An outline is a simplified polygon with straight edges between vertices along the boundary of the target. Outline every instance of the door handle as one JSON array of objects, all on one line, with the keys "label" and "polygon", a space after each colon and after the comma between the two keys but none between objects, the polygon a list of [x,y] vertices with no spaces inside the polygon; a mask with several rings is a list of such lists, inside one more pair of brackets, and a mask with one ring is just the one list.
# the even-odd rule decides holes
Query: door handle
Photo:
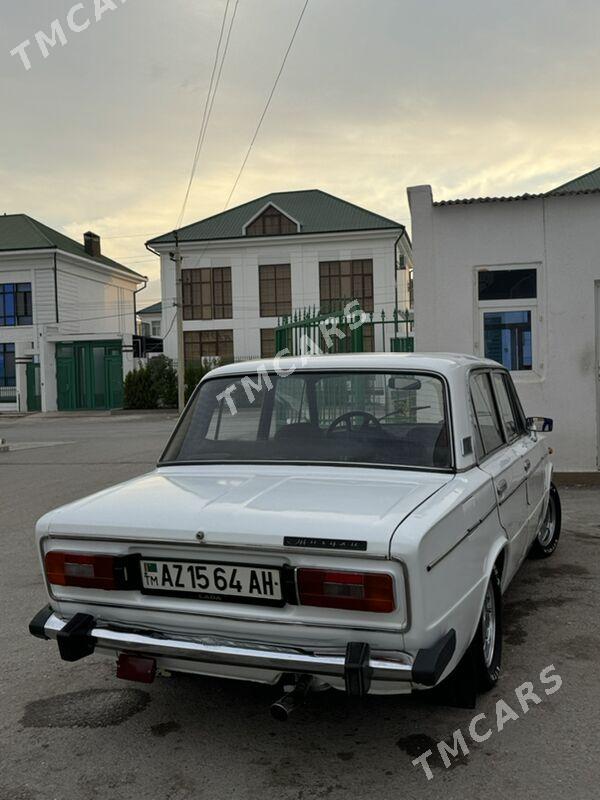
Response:
[{"label": "door handle", "polygon": [[524,463],[524,468],[525,472],[529,472],[529,471],[531,468],[531,461],[528,459],[526,459]]},{"label": "door handle", "polygon": [[497,487],[497,493],[500,497],[501,496],[505,493],[508,487],[508,482],[504,479],[503,479],[498,482]]}]

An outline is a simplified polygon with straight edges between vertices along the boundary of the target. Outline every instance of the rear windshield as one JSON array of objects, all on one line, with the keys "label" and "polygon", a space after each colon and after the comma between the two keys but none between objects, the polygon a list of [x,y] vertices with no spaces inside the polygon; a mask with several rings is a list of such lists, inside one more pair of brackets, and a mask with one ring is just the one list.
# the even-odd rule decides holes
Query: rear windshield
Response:
[{"label": "rear windshield", "polygon": [[280,462],[402,466],[416,468],[450,469],[452,465],[444,382],[439,376],[404,372],[298,372],[285,376],[263,372],[248,375],[209,379],[204,382],[188,407],[160,463],[261,463]]}]

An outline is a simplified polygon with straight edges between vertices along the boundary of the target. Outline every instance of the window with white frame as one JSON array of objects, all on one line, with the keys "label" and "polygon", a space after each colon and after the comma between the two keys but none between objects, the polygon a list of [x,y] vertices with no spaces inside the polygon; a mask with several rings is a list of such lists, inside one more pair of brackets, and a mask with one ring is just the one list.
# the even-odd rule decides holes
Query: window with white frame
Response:
[{"label": "window with white frame", "polygon": [[538,300],[538,282],[537,269],[533,267],[521,267],[507,268],[481,268],[477,273],[477,293],[484,355],[502,364],[511,371],[532,371],[535,366],[535,324]]}]

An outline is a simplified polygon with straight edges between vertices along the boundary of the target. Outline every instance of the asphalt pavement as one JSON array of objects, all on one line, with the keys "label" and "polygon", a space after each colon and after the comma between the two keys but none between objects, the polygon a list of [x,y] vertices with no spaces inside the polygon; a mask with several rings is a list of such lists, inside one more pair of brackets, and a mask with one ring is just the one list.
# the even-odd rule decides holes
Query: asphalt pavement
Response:
[{"label": "asphalt pavement", "polygon": [[[267,708],[276,697],[273,688],[220,680],[179,677],[160,679],[148,686],[118,681],[111,661],[93,657],[71,665],[61,661],[54,643],[37,641],[26,631],[30,618],[46,601],[33,540],[34,521],[49,509],[152,469],[175,421],[173,414],[0,419],[0,438],[6,438],[12,450],[0,454],[0,800],[76,799],[137,800],[205,798],[212,800],[370,800],[420,798],[483,798],[596,800],[600,793],[598,739],[600,712],[598,677],[600,658],[600,488],[563,489],[563,536],[556,554],[547,561],[527,561],[505,597],[505,643],[502,679],[494,691],[480,699],[476,711],[436,706],[425,697],[371,697],[355,702],[334,691],[315,695],[284,724],[272,721]],[[459,728],[469,749],[446,768],[435,744],[442,740],[450,743]],[[528,680],[541,700],[524,713],[514,690]],[[560,688],[548,696],[539,674],[551,664],[562,680]],[[431,780],[411,761],[430,748]],[[468,732],[474,714],[484,714],[475,727],[480,741],[474,742]]]}]

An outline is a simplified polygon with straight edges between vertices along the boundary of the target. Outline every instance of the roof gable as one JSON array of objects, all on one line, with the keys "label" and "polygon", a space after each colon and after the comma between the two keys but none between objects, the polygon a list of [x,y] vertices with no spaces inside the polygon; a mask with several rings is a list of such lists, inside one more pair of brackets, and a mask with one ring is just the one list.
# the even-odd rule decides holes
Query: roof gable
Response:
[{"label": "roof gable", "polygon": [[124,271],[138,278],[143,278],[138,273],[103,255],[96,257],[90,256],[86,251],[84,245],[30,217],[24,214],[0,215],[0,252],[24,250],[36,250],[57,249],[92,262]]},{"label": "roof gable", "polygon": [[[242,229],[243,235],[276,235],[275,230],[279,233],[291,234],[300,232],[301,228],[301,224],[295,219],[293,219],[280,208],[270,201],[247,221]],[[267,233],[269,226],[270,221],[273,232]],[[272,225],[273,221],[279,223],[278,225]]]},{"label": "roof gable", "polygon": [[155,303],[142,309],[137,311],[137,315],[147,315],[160,314],[162,311],[162,303],[163,302],[159,301]]},{"label": "roof gable", "polygon": [[569,192],[574,191],[579,192],[600,190],[600,167],[599,167],[564,184],[551,190],[550,194],[557,192]]},{"label": "roof gable", "polygon": [[[404,229],[402,224],[369,211],[354,204],[320,190],[295,191],[270,193],[229,210],[181,228],[178,232],[179,242],[186,242],[243,238],[246,226],[263,212],[271,204],[285,216],[300,226],[296,235],[365,230]],[[149,246],[175,242],[174,232],[170,232],[149,241]]]}]

